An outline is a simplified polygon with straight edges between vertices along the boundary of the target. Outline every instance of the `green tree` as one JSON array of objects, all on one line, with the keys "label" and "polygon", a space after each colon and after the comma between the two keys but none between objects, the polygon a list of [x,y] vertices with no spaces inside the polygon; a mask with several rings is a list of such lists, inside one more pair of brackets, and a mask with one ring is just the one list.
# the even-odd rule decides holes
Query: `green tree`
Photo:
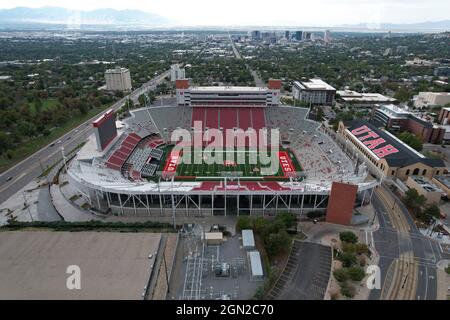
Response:
[{"label": "green tree", "polygon": [[12,141],[9,135],[2,131],[0,131],[0,154],[2,154],[12,147]]},{"label": "green tree", "polygon": [[148,100],[149,98],[148,102],[149,104],[153,104],[155,102],[156,98],[155,92],[154,91],[150,91],[148,94]]},{"label": "green tree", "polygon": [[333,274],[335,278],[338,282],[342,282],[348,280],[349,278],[349,276],[347,270],[348,269],[342,268],[338,269],[337,268],[334,272],[333,270]]},{"label": "green tree", "polygon": [[421,213],[422,208],[425,204],[426,203],[426,199],[423,195],[419,195],[416,189],[411,188],[405,192],[404,201],[405,205],[412,209],[415,214],[417,215]]},{"label": "green tree", "polygon": [[340,232],[339,235],[340,240],[343,242],[353,243],[354,244],[358,242],[358,238],[355,233],[354,233],[351,231],[343,231],[345,232]]},{"label": "green tree", "polygon": [[270,234],[267,239],[266,243],[266,247],[268,254],[272,257],[281,252],[286,252],[289,248],[290,242],[290,238],[286,231],[281,229],[278,233]]},{"label": "green tree", "polygon": [[288,229],[295,226],[297,222],[296,215],[288,212],[282,212],[276,216],[276,220],[278,220],[282,222],[287,229]]},{"label": "green tree", "polygon": [[449,265],[445,268],[445,272],[448,274],[450,274],[450,262]]},{"label": "green tree", "polygon": [[361,281],[365,276],[365,274],[364,269],[359,266],[355,266],[348,268],[348,270],[347,270],[349,278],[354,281]]},{"label": "green tree", "polygon": [[341,261],[344,267],[348,268],[356,264],[357,260],[355,253],[349,252],[342,252],[338,255],[337,259]]},{"label": "green tree", "polygon": [[397,91],[394,96],[394,98],[401,102],[405,102],[412,98],[412,94],[407,88],[402,86]]},{"label": "green tree", "polygon": [[367,254],[369,253],[369,249],[367,245],[367,244],[362,243],[359,243],[355,244],[355,253],[359,254]]},{"label": "green tree", "polygon": [[252,226],[252,221],[250,217],[246,216],[240,216],[237,222],[237,229],[239,230],[250,229]]},{"label": "green tree", "polygon": [[78,104],[78,108],[81,114],[84,115],[88,113],[88,106],[85,102],[81,102]]},{"label": "green tree", "polygon": [[42,134],[45,136],[49,136],[51,132],[50,131],[50,130],[46,128],[42,130]]},{"label": "green tree", "polygon": [[24,136],[31,137],[35,135],[36,133],[36,129],[35,124],[24,121],[20,121],[18,124],[18,129],[21,135]]},{"label": "green tree", "polygon": [[351,298],[353,298],[355,294],[355,288],[351,285],[346,282],[343,282],[341,285],[341,294],[346,297]]},{"label": "green tree", "polygon": [[344,252],[348,252],[355,253],[356,251],[356,244],[348,242],[343,242],[342,245],[342,251]]},{"label": "green tree", "polygon": [[430,204],[426,206],[421,213],[421,216],[422,220],[430,220],[431,217],[438,218],[440,218],[440,211],[439,207],[435,204]]},{"label": "green tree", "polygon": [[38,113],[41,111],[42,107],[42,102],[40,98],[38,97],[36,97],[34,101],[35,112]]},{"label": "green tree", "polygon": [[138,98],[138,100],[141,107],[142,105],[142,107],[146,105],[146,101],[147,99],[145,95],[146,94],[141,94]]},{"label": "green tree", "polygon": [[268,220],[262,217],[257,217],[253,222],[253,227],[255,232],[262,235],[264,232],[269,222],[268,221]]},{"label": "green tree", "polygon": [[429,205],[424,209],[424,213],[433,217],[438,218],[440,217],[440,211],[439,207],[435,204],[434,203]]},{"label": "green tree", "polygon": [[126,103],[127,108],[130,110],[134,109],[135,107],[134,103],[132,99],[128,99]]}]

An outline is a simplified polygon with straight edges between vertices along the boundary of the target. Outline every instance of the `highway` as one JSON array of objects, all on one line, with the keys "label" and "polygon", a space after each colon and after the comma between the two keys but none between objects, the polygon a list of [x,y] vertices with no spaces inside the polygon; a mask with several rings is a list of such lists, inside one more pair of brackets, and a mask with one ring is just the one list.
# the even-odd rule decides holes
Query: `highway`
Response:
[{"label": "highway", "polygon": [[380,227],[374,234],[374,243],[380,257],[379,265],[381,270],[382,290],[371,290],[369,299],[398,300],[404,299],[413,300],[436,300],[437,289],[436,276],[436,262],[444,258],[435,241],[429,239],[421,234],[415,225],[413,220],[403,203],[387,188],[379,186],[374,194],[372,200],[378,219]]},{"label": "highway", "polygon": [[[43,169],[54,164],[62,159],[62,147],[67,152],[73,149],[86,140],[94,131],[90,124],[101,115],[98,114],[76,127],[48,145],[44,147],[27,158],[23,160],[0,175],[0,204],[2,203],[42,173]],[[129,98],[136,102],[140,95],[150,90],[155,89],[159,83],[163,82],[164,78],[170,75],[170,69],[152,79],[137,89],[113,104],[106,110],[112,109],[117,110],[124,105]]]}]

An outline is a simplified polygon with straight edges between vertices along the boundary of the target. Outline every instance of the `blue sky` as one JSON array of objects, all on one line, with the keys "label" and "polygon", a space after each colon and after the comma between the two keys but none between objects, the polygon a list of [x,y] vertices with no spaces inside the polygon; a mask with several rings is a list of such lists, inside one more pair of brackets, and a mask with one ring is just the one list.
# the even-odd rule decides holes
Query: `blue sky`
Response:
[{"label": "blue sky", "polygon": [[136,9],[159,14],[168,18],[178,24],[189,25],[281,25],[333,26],[344,24],[367,23],[372,25],[385,22],[398,23],[407,23],[443,20],[450,19],[450,0],[307,0],[257,0],[223,0],[219,1],[207,0],[102,0],[0,0],[0,8],[11,8],[19,6],[35,7],[48,6],[55,6],[78,10],[91,10],[100,8],[127,9]]}]

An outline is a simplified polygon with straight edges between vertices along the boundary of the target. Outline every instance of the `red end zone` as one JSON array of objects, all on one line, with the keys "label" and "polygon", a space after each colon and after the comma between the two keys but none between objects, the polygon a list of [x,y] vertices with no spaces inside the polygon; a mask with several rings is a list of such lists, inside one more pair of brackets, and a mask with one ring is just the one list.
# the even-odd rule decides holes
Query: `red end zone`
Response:
[{"label": "red end zone", "polygon": [[175,173],[177,169],[177,166],[181,158],[180,151],[172,151],[169,156],[166,162],[165,166],[163,170],[163,174],[171,173]]},{"label": "red end zone", "polygon": [[278,156],[281,168],[285,176],[289,176],[291,174],[295,172],[295,168],[294,165],[293,165],[288,153],[285,151],[279,151],[278,154]]}]

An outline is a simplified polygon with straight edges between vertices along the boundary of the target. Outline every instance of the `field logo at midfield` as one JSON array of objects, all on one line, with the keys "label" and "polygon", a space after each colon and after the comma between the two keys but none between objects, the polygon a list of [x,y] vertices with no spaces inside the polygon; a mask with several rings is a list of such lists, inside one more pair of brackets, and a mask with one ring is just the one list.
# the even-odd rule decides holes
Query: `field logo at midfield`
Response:
[{"label": "field logo at midfield", "polygon": [[[201,121],[194,121],[194,126],[191,131],[178,128],[172,132],[171,139],[176,145],[173,149],[171,154],[181,155],[181,158],[177,160],[177,165],[182,164],[194,164],[198,165],[203,164],[211,165],[216,164],[222,165],[226,164],[243,165],[250,164],[255,165],[259,162],[261,164],[260,175],[274,175],[278,172],[281,160],[279,158],[279,147],[280,135],[278,129],[271,129],[269,139],[269,131],[265,128],[259,130],[258,132],[252,128],[245,130],[239,128],[222,130],[212,128],[205,131]],[[248,150],[248,158],[246,159],[246,150]]]}]

